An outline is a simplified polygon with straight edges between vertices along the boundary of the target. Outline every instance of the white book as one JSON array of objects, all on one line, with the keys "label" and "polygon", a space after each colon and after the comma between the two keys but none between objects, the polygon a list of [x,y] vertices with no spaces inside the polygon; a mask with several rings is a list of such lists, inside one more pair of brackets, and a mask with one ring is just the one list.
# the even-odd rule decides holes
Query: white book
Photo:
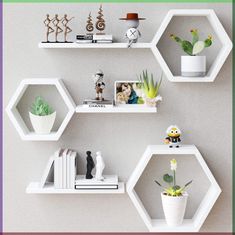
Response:
[{"label": "white book", "polygon": [[70,156],[70,188],[73,189],[74,189],[76,175],[77,167],[77,152],[73,151]]},{"label": "white book", "polygon": [[42,189],[47,182],[51,182],[49,178],[50,178],[53,171],[54,165],[55,156],[53,154],[49,159],[47,163],[46,168],[44,170],[43,174],[41,178],[40,185],[40,186]]},{"label": "white book", "polygon": [[101,35],[95,35],[97,34],[93,35],[93,40],[108,40],[112,41],[113,40],[113,36],[111,35],[105,35],[107,34]]},{"label": "white book", "polygon": [[94,186],[90,185],[75,185],[75,189],[86,190],[93,190],[104,189],[108,189],[106,190],[111,189],[118,189],[118,185],[98,185]]},{"label": "white book", "polygon": [[69,150],[67,155],[66,158],[66,169],[67,167],[66,172],[66,179],[67,181],[66,182],[67,188],[70,188],[70,176],[71,172],[70,165],[70,158],[72,151],[73,150]]},{"label": "white book", "polygon": [[86,180],[85,175],[77,175],[76,178],[75,185],[78,186],[93,186],[110,185],[118,185],[118,176],[116,175],[104,175],[104,180],[102,181],[96,180],[95,177],[91,179],[87,179]]},{"label": "white book", "polygon": [[67,155],[69,151],[68,149],[65,149],[63,153],[62,160],[62,188],[67,188],[67,165],[66,166],[67,160]]},{"label": "white book", "polygon": [[64,150],[60,149],[54,153],[54,187],[58,189],[59,187],[60,189],[60,177],[59,160],[60,156],[63,151]]}]

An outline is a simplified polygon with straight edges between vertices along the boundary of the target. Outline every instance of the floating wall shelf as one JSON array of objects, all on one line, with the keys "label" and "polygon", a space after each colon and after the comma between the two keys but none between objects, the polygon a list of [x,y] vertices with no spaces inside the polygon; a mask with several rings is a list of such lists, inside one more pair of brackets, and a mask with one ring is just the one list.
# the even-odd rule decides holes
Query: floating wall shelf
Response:
[{"label": "floating wall shelf", "polygon": [[[144,222],[148,228],[150,232],[198,232],[212,208],[220,194],[221,190],[219,186],[207,165],[202,156],[198,150],[195,145],[186,145],[179,148],[170,148],[166,145],[153,145],[147,147],[143,155],[132,174],[128,181],[126,188],[130,198]],[[181,226],[173,227],[169,227],[164,219],[152,219],[140,199],[135,190],[135,185],[136,185],[148,163],[152,157],[157,157],[171,155],[171,154],[176,155],[193,155],[201,166],[210,183],[210,186],[206,194],[201,202],[192,219],[186,219]]]},{"label": "floating wall shelf", "polygon": [[[54,141],[59,139],[69,122],[71,118],[75,111],[76,106],[72,98],[63,83],[61,79],[25,79],[21,81],[19,86],[10,101],[6,109],[10,119],[15,127],[20,136],[22,140],[37,141]],[[54,85],[57,89],[59,93],[64,101],[68,109],[68,111],[65,117],[58,130],[47,135],[40,135],[30,131],[24,121],[17,109],[17,105],[21,99],[27,89],[29,85]]]},{"label": "floating wall shelf", "polygon": [[[39,43],[39,48],[56,49],[69,49],[73,48],[78,49],[103,49],[107,48],[112,49],[128,49],[127,47],[127,43],[108,43],[104,44],[96,43],[83,43],[85,44],[77,43]],[[151,43],[134,43],[131,48],[137,48],[142,49],[151,48]]]},{"label": "floating wall shelf", "polygon": [[[156,58],[164,72],[167,78],[172,82],[213,82],[218,74],[220,70],[227,58],[229,54],[232,49],[232,43],[230,39],[219,20],[214,11],[210,9],[175,9],[169,11],[163,21],[154,38],[152,42],[153,46],[151,48]],[[189,16],[187,17],[197,16],[201,17],[202,16],[207,18],[222,45],[219,54],[218,54],[205,77],[188,77],[174,76],[168,66],[162,55],[157,47],[157,45],[169,24],[174,16]]]},{"label": "floating wall shelf", "polygon": [[101,189],[95,190],[84,190],[66,189],[55,189],[53,183],[48,184],[42,188],[40,187],[40,183],[38,182],[33,182],[29,184],[26,190],[26,193],[31,194],[121,194],[125,193],[125,186],[123,182],[119,182],[118,185],[118,189],[113,189],[99,190]]},{"label": "floating wall shelf", "polygon": [[[131,48],[150,49],[154,55],[160,66],[164,72],[168,80],[172,82],[213,82],[218,74],[220,70],[228,56],[232,48],[232,43],[214,11],[210,9],[175,9],[169,11],[163,21],[160,27],[157,31],[153,39],[150,43],[136,43],[132,44]],[[207,17],[208,20],[220,41],[221,41],[222,47],[219,53],[215,59],[208,72],[205,77],[190,77],[174,76],[159,50],[157,45],[169,24],[174,16],[186,16],[190,17],[192,16]],[[39,43],[39,48],[70,49],[68,48],[83,49],[103,49],[107,48],[112,49],[131,49],[127,47],[127,43],[112,43],[102,44],[92,43],[88,44],[68,43]]]},{"label": "floating wall shelf", "polygon": [[150,107],[139,105],[141,106],[135,105],[131,105],[127,107],[128,106],[116,106],[109,108],[88,108],[84,107],[81,105],[82,106],[77,106],[76,111],[76,113],[155,113],[157,112],[157,108],[155,107]]}]

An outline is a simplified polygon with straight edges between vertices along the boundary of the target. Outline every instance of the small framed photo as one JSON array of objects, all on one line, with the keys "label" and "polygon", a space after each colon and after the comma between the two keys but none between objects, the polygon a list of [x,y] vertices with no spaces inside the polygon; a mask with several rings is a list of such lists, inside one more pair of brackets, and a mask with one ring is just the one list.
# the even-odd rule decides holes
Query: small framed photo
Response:
[{"label": "small framed photo", "polygon": [[143,93],[141,87],[141,82],[139,81],[116,81],[115,84],[114,91],[114,95],[115,105],[143,105],[144,103],[143,97],[142,99]]}]

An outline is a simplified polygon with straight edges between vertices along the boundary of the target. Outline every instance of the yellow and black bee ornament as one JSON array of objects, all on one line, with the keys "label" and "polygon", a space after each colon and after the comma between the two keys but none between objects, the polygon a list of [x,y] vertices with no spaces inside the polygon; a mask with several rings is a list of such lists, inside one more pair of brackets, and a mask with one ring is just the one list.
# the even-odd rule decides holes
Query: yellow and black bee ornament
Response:
[{"label": "yellow and black bee ornament", "polygon": [[176,125],[172,125],[167,128],[166,132],[168,136],[165,138],[164,142],[167,144],[169,144],[169,147],[172,148],[174,147],[179,148],[180,146],[179,144],[181,141],[180,137],[181,133],[180,129]]}]

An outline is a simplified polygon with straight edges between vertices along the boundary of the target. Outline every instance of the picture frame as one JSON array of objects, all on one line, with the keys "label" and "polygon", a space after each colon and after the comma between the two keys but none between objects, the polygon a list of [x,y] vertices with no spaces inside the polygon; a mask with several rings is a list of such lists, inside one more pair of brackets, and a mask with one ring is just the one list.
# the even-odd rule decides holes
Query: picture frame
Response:
[{"label": "picture frame", "polygon": [[145,103],[142,97],[143,93],[143,92],[140,86],[141,82],[137,80],[133,80],[135,81],[115,81],[114,86],[114,97],[115,105],[119,106],[128,105],[134,106],[135,105],[139,105],[137,106],[144,105],[144,103]]}]

